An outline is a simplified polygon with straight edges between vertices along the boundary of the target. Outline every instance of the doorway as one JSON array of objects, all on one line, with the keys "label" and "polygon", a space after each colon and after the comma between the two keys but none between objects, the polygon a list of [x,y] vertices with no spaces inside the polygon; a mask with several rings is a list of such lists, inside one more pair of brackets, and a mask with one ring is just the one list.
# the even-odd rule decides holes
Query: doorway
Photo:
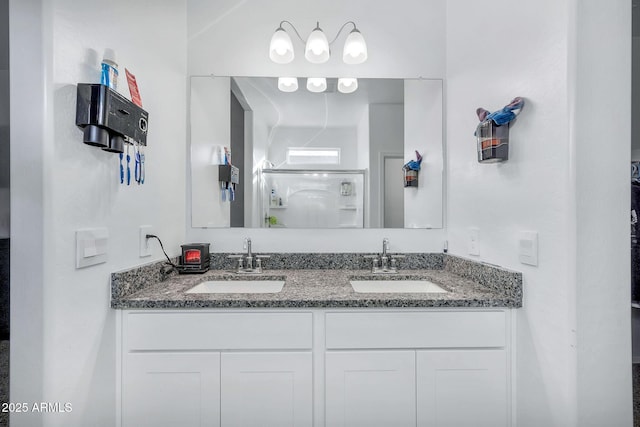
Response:
[{"label": "doorway", "polygon": [[241,169],[240,174],[240,181],[235,187],[234,201],[230,205],[230,227],[245,227],[245,184],[242,178],[246,175],[243,170],[245,161],[245,110],[232,90],[230,100],[230,146],[233,164]]}]

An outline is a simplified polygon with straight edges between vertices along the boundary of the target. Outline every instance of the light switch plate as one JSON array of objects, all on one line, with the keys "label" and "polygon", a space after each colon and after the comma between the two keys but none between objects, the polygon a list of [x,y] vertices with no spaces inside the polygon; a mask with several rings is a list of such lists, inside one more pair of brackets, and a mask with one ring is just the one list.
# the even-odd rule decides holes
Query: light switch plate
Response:
[{"label": "light switch plate", "polygon": [[147,225],[140,226],[139,233],[139,257],[147,257],[152,255],[151,239],[147,239],[146,236],[148,234],[154,234],[152,226]]},{"label": "light switch plate", "polygon": [[468,251],[469,255],[480,256],[479,243],[479,228],[469,228],[468,241]]},{"label": "light switch plate", "polygon": [[76,268],[78,269],[106,262],[108,251],[108,228],[96,228],[94,229],[85,229],[76,231]]},{"label": "light switch plate", "polygon": [[518,247],[519,259],[521,263],[534,266],[538,266],[538,233],[533,231],[521,231],[518,236]]}]

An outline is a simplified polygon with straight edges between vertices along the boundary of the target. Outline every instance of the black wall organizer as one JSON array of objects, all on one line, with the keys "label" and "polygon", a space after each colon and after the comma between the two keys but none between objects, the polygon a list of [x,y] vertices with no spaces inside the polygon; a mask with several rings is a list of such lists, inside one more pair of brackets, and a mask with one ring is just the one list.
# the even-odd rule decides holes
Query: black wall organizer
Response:
[{"label": "black wall organizer", "polygon": [[235,166],[231,165],[218,165],[219,176],[218,181],[234,184],[239,184],[239,168]]},{"label": "black wall organizer", "polygon": [[106,151],[117,153],[124,153],[125,138],[136,141],[139,145],[146,146],[149,116],[147,112],[117,92],[104,85],[80,83],[77,87],[76,125],[84,132],[83,142],[89,145],[99,147]]}]

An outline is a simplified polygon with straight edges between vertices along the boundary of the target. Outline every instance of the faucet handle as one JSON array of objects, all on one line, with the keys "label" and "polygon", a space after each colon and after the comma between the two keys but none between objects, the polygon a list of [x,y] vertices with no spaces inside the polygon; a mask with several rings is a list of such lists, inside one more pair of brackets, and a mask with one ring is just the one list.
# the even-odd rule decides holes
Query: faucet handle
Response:
[{"label": "faucet handle", "polygon": [[365,255],[364,258],[367,259],[372,259],[372,267],[374,267],[374,268],[378,266],[378,255]]},{"label": "faucet handle", "polygon": [[242,270],[244,262],[243,259],[244,256],[242,255],[232,254],[227,257],[229,259],[237,260],[237,269],[238,271]]},{"label": "faucet handle", "polygon": [[406,258],[406,255],[402,254],[391,254],[393,255],[388,255],[393,259],[399,259]]},{"label": "faucet handle", "polygon": [[255,255],[256,258],[259,259],[271,258],[271,256],[269,255]]}]

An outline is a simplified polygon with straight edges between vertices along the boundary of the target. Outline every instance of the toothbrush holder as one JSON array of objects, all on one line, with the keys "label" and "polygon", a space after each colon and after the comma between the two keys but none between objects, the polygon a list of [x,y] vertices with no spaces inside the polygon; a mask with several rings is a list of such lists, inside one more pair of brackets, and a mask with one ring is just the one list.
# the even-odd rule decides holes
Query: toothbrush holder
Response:
[{"label": "toothbrush holder", "polygon": [[494,163],[508,160],[509,138],[509,124],[498,126],[491,120],[487,120],[479,124],[476,130],[478,158],[478,162],[483,163]]}]

